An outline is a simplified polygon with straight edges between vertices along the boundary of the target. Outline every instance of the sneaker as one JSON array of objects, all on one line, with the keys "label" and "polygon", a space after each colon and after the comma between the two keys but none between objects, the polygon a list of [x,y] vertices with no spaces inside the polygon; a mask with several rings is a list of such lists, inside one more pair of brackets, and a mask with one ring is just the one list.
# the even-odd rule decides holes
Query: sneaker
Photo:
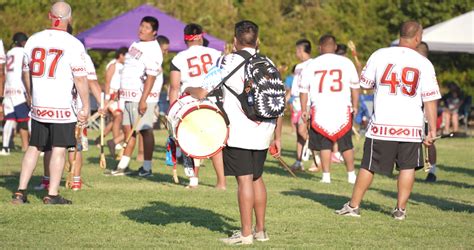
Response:
[{"label": "sneaker", "polygon": [[294,171],[304,171],[304,167],[302,163],[295,162],[292,166],[291,164],[291,170]]},{"label": "sneaker", "polygon": [[48,190],[49,186],[49,181],[47,181],[47,182],[43,180],[42,183],[41,183],[37,186],[34,187],[34,190],[39,191],[44,190]]},{"label": "sneaker", "polygon": [[118,167],[114,170],[110,171],[110,175],[115,176],[120,176],[129,175],[131,172],[129,168],[129,167],[124,168],[126,169],[118,168]]},{"label": "sneaker", "polygon": [[255,228],[254,227],[253,234],[254,239],[260,242],[268,241],[269,239],[268,235],[266,231],[267,230],[259,231],[261,232],[256,232]]},{"label": "sneaker", "polygon": [[406,209],[396,208],[392,211],[392,217],[397,220],[404,220],[406,217]]},{"label": "sneaker", "polygon": [[148,171],[143,168],[143,167],[144,166],[140,167],[138,171],[138,175],[141,177],[149,177],[153,176],[151,168],[149,171]]},{"label": "sneaker", "polygon": [[23,204],[28,203],[27,196],[27,194],[23,191],[17,191],[12,195],[12,199],[11,203],[15,205],[19,205]]},{"label": "sneaker", "polygon": [[322,178],[320,181],[320,183],[329,184],[331,183],[331,179],[329,178]]},{"label": "sneaker", "polygon": [[356,217],[360,217],[360,208],[353,208],[349,206],[350,202],[346,202],[340,210],[336,210],[335,213],[338,215],[349,216]]},{"label": "sneaker", "polygon": [[54,196],[48,195],[43,198],[43,202],[44,204],[55,205],[67,205],[72,204],[72,201],[70,200],[68,200],[63,197],[59,195]]},{"label": "sneaker", "polygon": [[71,187],[72,190],[75,191],[81,190],[82,185],[82,181],[78,181],[77,183],[76,181],[74,182],[73,183]]},{"label": "sneaker", "polygon": [[231,237],[219,239],[226,244],[231,245],[244,245],[253,244],[253,241],[254,237],[251,233],[250,235],[245,237],[243,236],[242,235],[240,230],[235,232],[234,233]]},{"label": "sneaker", "polygon": [[0,152],[0,156],[6,156],[10,155],[10,150],[9,148],[5,148],[4,146]]},{"label": "sneaker", "polygon": [[427,175],[425,181],[428,182],[436,182],[437,178],[435,174],[431,173],[427,173],[429,174]]}]

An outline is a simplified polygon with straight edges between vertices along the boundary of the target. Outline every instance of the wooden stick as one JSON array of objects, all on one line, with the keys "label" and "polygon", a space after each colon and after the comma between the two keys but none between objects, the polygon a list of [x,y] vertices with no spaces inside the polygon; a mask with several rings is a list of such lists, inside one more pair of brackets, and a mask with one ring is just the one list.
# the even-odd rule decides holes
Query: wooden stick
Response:
[{"label": "wooden stick", "polygon": [[[106,161],[104,151],[104,127],[105,125],[104,116],[102,113],[100,116],[100,157],[99,164],[100,168],[105,169],[106,167]],[[101,99],[100,106],[102,110],[104,107],[104,93],[101,93]]]},{"label": "wooden stick", "polygon": [[69,173],[67,178],[66,179],[66,184],[65,182],[66,188],[72,188],[74,173],[76,165],[76,161],[78,150],[78,143],[82,143],[80,142],[81,138],[81,131],[82,127],[78,124],[77,123],[75,130],[75,136],[76,140],[74,152],[73,156],[73,160],[71,165],[69,168]]},{"label": "wooden stick", "polygon": [[142,117],[143,116],[138,116],[134,122],[132,129],[129,135],[127,135],[127,137],[123,144],[122,145],[122,149],[120,149],[118,154],[117,155],[116,160],[120,160],[123,155],[124,151],[128,144],[139,123]]}]

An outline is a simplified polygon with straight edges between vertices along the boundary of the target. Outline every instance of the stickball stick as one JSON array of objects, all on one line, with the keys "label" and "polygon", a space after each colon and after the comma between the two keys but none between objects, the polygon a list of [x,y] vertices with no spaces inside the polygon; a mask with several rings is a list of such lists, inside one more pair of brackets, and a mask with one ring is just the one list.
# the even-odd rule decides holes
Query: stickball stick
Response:
[{"label": "stickball stick", "polygon": [[80,143],[81,137],[81,131],[82,127],[78,124],[76,124],[75,133],[75,138],[76,140],[72,163],[69,168],[69,173],[66,179],[66,183],[65,184],[67,188],[72,188],[72,185],[74,173],[76,166],[76,161],[78,150],[78,143]]},{"label": "stickball stick", "polygon": [[141,120],[142,116],[138,116],[134,122],[132,129],[129,135],[127,135],[127,137],[123,144],[122,145],[122,149],[120,149],[116,157],[117,160],[120,160],[123,155],[124,151],[128,144],[139,123]]},{"label": "stickball stick", "polygon": [[296,178],[297,177],[290,168],[284,161],[280,156],[273,156],[273,155],[277,153],[277,148],[275,147],[270,147],[269,149],[270,155],[271,153],[273,157],[277,159],[281,163],[292,176]]},{"label": "stickball stick", "polygon": [[[106,167],[106,161],[104,151],[104,129],[105,125],[104,116],[102,113],[100,116],[100,157],[99,164],[100,168],[105,169]],[[104,107],[104,93],[101,93],[101,99],[100,106],[102,110]]]}]

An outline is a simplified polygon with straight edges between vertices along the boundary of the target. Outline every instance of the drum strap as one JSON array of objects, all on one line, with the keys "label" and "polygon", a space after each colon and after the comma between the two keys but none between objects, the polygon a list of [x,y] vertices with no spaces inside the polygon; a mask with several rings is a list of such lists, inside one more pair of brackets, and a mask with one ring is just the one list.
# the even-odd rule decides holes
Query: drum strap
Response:
[{"label": "drum strap", "polygon": [[212,96],[216,97],[216,104],[218,107],[222,112],[227,126],[230,124],[228,117],[223,107],[223,101],[222,103],[223,96],[222,85],[224,85],[226,81],[242,67],[256,54],[252,55],[246,51],[242,50],[233,53],[243,56],[245,60],[241,63],[229,73],[226,77],[222,79],[220,83],[215,86],[212,90],[208,92],[207,97]]}]

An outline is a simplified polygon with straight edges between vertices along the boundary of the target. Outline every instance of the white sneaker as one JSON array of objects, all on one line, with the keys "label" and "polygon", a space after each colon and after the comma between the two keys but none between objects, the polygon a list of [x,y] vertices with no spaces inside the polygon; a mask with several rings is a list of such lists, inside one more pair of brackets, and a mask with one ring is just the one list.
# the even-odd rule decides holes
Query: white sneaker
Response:
[{"label": "white sneaker", "polygon": [[268,235],[266,231],[267,230],[259,231],[261,232],[256,232],[255,228],[254,227],[253,233],[252,233],[255,240],[256,240],[260,242],[268,241],[269,239]]},{"label": "white sneaker", "polygon": [[321,183],[330,184],[331,183],[331,179],[329,178],[322,178],[320,182]]},{"label": "white sneaker", "polygon": [[0,156],[6,156],[10,155],[10,149],[8,148],[2,148],[2,150],[0,152]]},{"label": "white sneaker", "polygon": [[228,238],[225,238],[219,239],[226,244],[231,245],[246,245],[253,244],[254,235],[252,234],[251,234],[247,236],[246,237],[242,236],[240,229],[239,231],[236,231],[232,236]]}]

